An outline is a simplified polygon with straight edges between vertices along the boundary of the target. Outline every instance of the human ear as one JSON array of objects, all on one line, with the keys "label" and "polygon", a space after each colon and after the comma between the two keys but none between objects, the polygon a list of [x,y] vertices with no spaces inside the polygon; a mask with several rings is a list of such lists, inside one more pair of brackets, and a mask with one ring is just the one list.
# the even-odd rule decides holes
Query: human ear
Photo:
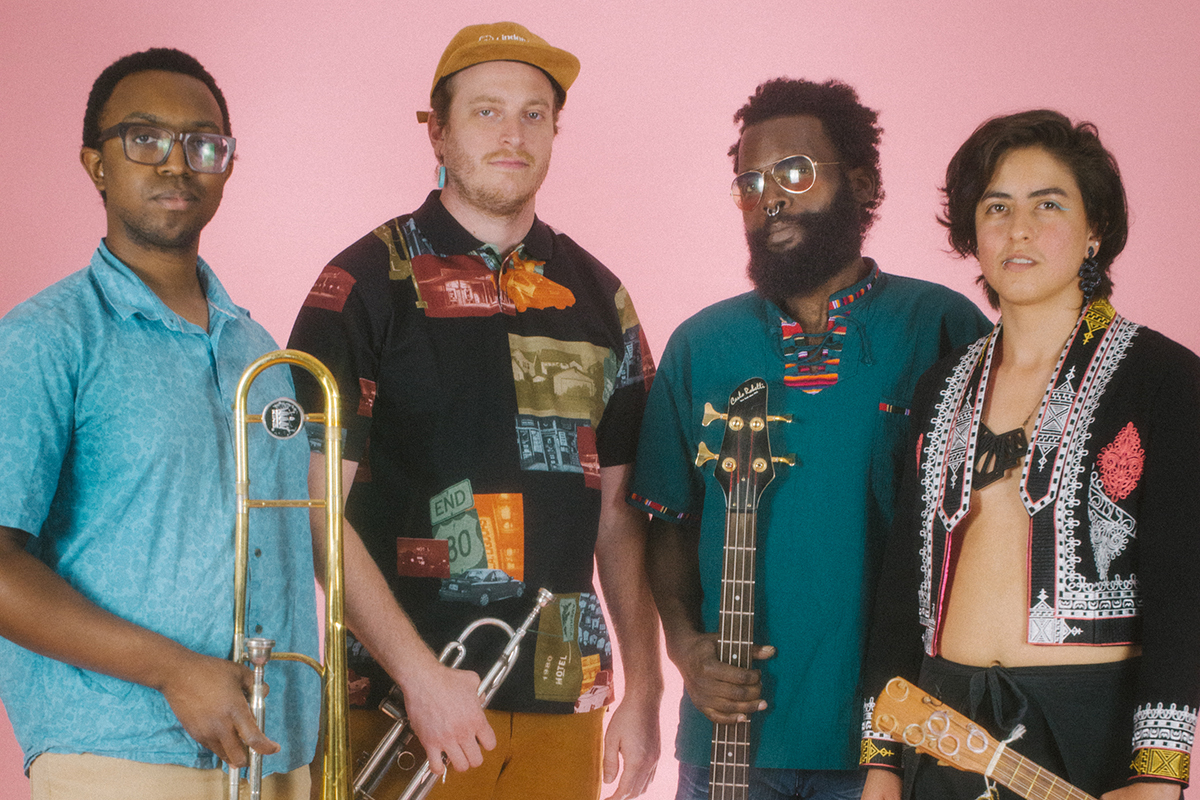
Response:
[{"label": "human ear", "polygon": [[846,170],[845,175],[853,197],[859,204],[866,204],[875,199],[877,191],[877,182],[874,176],[862,166]]},{"label": "human ear", "polygon": [[444,128],[435,112],[430,112],[427,122],[427,132],[436,157],[439,164],[442,164],[442,152],[444,144]]},{"label": "human ear", "polygon": [[80,160],[82,165],[98,191],[102,193],[106,190],[102,155],[99,150],[87,147],[82,147],[80,154]]}]

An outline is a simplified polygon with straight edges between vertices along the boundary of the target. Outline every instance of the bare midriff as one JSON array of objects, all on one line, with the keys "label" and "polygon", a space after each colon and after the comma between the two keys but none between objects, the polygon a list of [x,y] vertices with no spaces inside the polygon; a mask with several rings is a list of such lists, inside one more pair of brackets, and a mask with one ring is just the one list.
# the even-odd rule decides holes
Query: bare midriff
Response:
[{"label": "bare midriff", "polygon": [[1034,645],[1027,642],[1029,605],[1028,560],[1030,518],[1018,494],[1021,469],[1019,464],[997,481],[972,493],[970,512],[954,532],[958,553],[945,606],[939,653],[946,659],[971,666],[1001,665],[1011,667],[1115,662],[1140,655],[1139,645],[1088,646],[1074,645]]}]

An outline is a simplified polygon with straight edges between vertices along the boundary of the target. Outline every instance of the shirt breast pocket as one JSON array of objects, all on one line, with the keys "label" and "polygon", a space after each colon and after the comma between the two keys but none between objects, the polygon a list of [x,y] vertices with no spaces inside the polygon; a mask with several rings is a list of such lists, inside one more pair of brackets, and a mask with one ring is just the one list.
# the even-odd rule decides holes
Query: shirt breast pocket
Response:
[{"label": "shirt breast pocket", "polygon": [[904,465],[904,451],[910,428],[911,399],[882,399],[878,405],[869,471],[872,526],[881,525],[883,530],[890,526],[896,492],[900,484]]}]

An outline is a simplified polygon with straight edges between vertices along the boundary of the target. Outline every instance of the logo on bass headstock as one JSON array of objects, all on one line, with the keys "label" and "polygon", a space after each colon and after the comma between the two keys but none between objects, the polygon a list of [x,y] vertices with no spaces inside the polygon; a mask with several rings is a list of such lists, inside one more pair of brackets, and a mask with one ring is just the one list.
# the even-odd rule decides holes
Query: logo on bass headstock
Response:
[{"label": "logo on bass headstock", "polygon": [[761,378],[751,378],[736,388],[730,396],[727,413],[716,412],[711,403],[706,403],[702,423],[705,427],[718,420],[725,420],[726,428],[719,454],[713,453],[703,441],[699,445],[695,465],[700,468],[709,461],[718,460],[714,475],[724,490],[731,510],[746,510],[753,507],[763,488],[773,480],[775,472],[774,464],[781,463],[791,466],[795,464],[795,455],[772,456],[767,423],[778,422],[791,423],[791,414],[773,415],[767,413],[767,382]]}]

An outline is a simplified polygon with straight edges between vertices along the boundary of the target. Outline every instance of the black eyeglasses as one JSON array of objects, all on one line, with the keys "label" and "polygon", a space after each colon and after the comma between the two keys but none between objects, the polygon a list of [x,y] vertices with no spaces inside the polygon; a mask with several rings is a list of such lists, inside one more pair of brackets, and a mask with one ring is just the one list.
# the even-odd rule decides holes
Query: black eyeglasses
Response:
[{"label": "black eyeglasses", "polygon": [[154,166],[162,165],[167,160],[176,141],[182,142],[186,164],[194,171],[204,173],[222,173],[228,168],[233,156],[236,142],[233,137],[207,132],[185,132],[177,133],[157,127],[138,123],[124,122],[106,129],[100,133],[100,143],[113,138],[121,138],[126,159],[136,163]]},{"label": "black eyeglasses", "polygon": [[753,209],[758,203],[765,189],[765,175],[769,174],[784,191],[794,194],[801,194],[810,190],[815,183],[817,165],[834,165],[841,162],[816,162],[806,155],[793,155],[784,158],[759,170],[749,170],[738,175],[732,183],[731,194],[739,208],[745,211]]}]

